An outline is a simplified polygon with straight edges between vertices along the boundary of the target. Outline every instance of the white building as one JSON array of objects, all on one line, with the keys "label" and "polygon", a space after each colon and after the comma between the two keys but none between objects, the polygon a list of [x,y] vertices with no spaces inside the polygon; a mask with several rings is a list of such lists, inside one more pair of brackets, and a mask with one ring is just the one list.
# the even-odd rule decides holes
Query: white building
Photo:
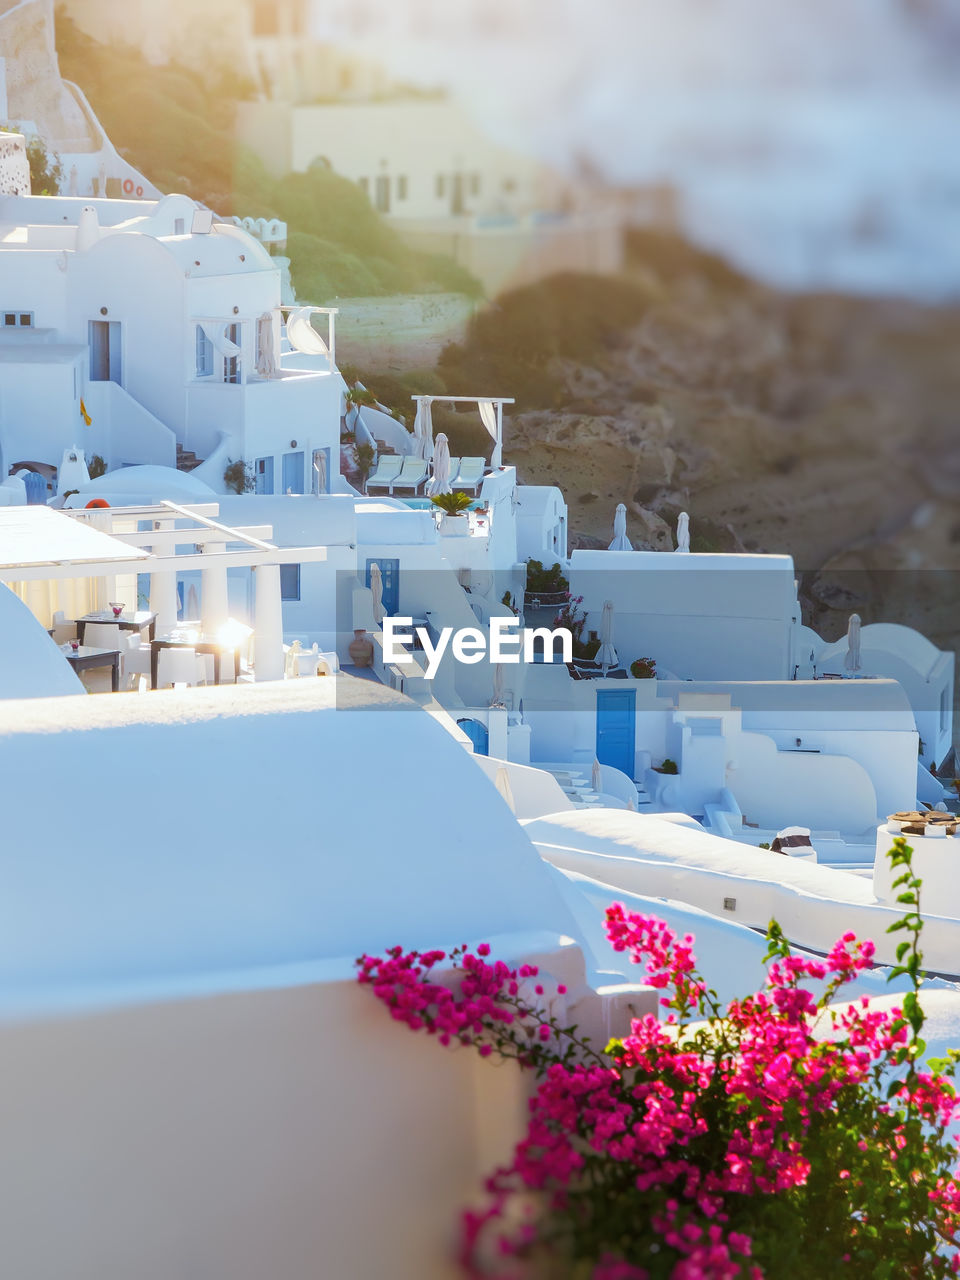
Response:
[{"label": "white building", "polygon": [[[376,407],[343,418],[345,385],[336,367],[332,313],[311,324],[312,309],[282,309],[277,261],[240,226],[218,223],[183,196],[145,203],[10,196],[0,201],[5,295],[0,313],[0,448],[5,474],[0,499],[22,503],[38,474],[73,508],[99,499],[122,511],[171,499],[190,505],[211,502],[228,527],[268,528],[273,549],[324,548],[323,557],[293,556],[281,571],[284,639],[349,660],[348,645],[357,629],[374,634],[378,677],[445,708],[476,751],[556,768],[562,776],[600,764],[603,796],[651,810],[685,809],[722,834],[757,844],[787,822],[811,826],[834,861],[855,857],[886,812],[943,797],[929,770],[949,755],[952,739],[953,661],[912,630],[875,625],[862,628],[858,666],[847,671],[845,645],[829,645],[803,625],[791,557],[618,551],[567,552],[566,506],[558,489],[518,485],[516,470],[504,462],[503,400],[478,401],[490,437],[490,459],[478,458],[473,509],[458,520],[440,520],[418,485],[382,484],[383,496],[361,496],[339,474],[343,428],[428,477],[417,437]],[[617,677],[560,664],[507,667],[496,699],[492,667],[445,660],[432,684],[418,660],[404,668],[383,660],[370,594],[374,567],[380,571],[384,610],[433,628],[488,626],[517,608],[528,626],[552,624],[553,612],[523,601],[528,559],[561,563],[585,614],[583,636],[599,636],[605,604],[613,607]],[[237,562],[226,569],[228,615],[253,628],[258,613],[251,565]],[[181,618],[190,597],[202,613],[211,574],[183,558],[176,572]],[[231,460],[247,468],[256,493],[226,496],[225,469]],[[656,660],[658,680],[633,680],[626,672],[639,657]],[[82,462],[99,452],[109,468],[106,476],[87,481]],[[146,586],[132,584],[129,603],[146,606]]]},{"label": "white building", "polygon": [[315,486],[314,461],[321,450],[329,486],[337,483],[342,382],[334,367],[330,335],[313,332],[307,352],[292,350],[285,338],[279,267],[259,241],[231,223],[223,223],[182,195],[146,202],[10,196],[0,199],[0,364],[3,370],[0,404],[0,471],[4,475],[26,463],[54,476],[65,450],[82,449],[88,461],[98,453],[111,470],[136,462],[176,466],[178,452],[208,464],[200,476],[222,490],[224,467],[229,460],[247,461],[267,492],[305,492]]}]

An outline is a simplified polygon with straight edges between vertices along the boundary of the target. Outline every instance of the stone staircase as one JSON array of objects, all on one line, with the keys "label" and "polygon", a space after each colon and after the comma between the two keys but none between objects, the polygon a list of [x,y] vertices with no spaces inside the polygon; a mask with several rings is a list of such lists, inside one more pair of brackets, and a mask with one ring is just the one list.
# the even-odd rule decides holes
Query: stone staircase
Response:
[{"label": "stone staircase", "polygon": [[193,470],[200,465],[203,460],[198,458],[195,451],[185,450],[181,444],[177,443],[176,448],[176,466],[178,470],[189,472]]}]

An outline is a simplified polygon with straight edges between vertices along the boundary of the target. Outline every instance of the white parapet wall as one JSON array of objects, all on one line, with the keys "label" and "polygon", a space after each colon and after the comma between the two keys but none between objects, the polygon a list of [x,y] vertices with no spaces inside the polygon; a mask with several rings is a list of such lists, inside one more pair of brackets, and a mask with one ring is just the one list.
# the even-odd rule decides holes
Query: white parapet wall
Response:
[{"label": "white parapet wall", "polygon": [[497,959],[538,963],[558,1014],[597,1040],[625,1032],[629,1013],[655,1012],[657,993],[588,969],[568,900],[504,802],[460,744],[411,702],[367,681],[335,678],[181,692],[8,701],[0,725],[0,772],[16,802],[5,812],[0,858],[0,1049],[5,1087],[0,1104],[5,1156],[0,1169],[0,1273],[22,1280],[166,1280],[175,1275],[240,1279],[453,1280],[458,1215],[522,1131],[527,1083],[510,1066],[502,1070],[401,1027],[355,979],[354,957],[398,944],[422,948],[488,940]]},{"label": "white parapet wall", "polygon": [[912,850],[912,870],[921,880],[921,909],[960,918],[960,837],[957,824],[926,823],[923,833],[902,833],[900,821],[889,820],[878,827],[873,879],[874,893],[879,901],[893,905],[902,888],[894,888],[893,882],[903,873],[903,867],[893,868],[887,855],[895,839],[902,835]]}]

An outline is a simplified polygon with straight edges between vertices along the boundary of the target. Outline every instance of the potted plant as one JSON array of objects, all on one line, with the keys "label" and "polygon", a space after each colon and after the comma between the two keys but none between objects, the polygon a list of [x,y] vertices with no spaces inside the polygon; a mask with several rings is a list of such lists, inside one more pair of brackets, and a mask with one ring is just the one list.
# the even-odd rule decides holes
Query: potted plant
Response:
[{"label": "potted plant", "polygon": [[630,670],[631,676],[636,679],[649,679],[656,678],[657,672],[655,659],[649,658],[640,658],[631,663]]},{"label": "potted plant", "polygon": [[659,766],[654,766],[654,771],[667,775],[677,775],[679,771],[677,763],[672,758],[665,758]]},{"label": "potted plant", "polygon": [[367,443],[354,444],[355,461],[362,488],[365,484],[367,479],[373,468],[375,457],[375,449],[371,444]]},{"label": "potted plant", "polygon": [[440,524],[440,533],[444,536],[467,536],[469,532],[469,520],[466,513],[472,502],[471,496],[462,491],[455,491],[451,493],[435,495],[431,499],[432,504],[440,510],[443,514]]}]

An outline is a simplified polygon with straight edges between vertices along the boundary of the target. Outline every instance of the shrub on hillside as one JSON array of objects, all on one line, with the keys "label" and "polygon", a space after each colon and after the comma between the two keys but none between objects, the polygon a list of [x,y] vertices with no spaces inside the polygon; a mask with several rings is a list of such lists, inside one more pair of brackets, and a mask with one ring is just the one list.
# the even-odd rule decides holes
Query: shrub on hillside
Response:
[{"label": "shrub on hillside", "polygon": [[553,407],[563,402],[566,393],[550,364],[558,358],[597,363],[612,345],[622,340],[623,331],[639,323],[647,312],[650,296],[644,288],[620,279],[566,272],[504,294],[472,318],[463,344],[449,344],[441,354],[438,369],[449,385],[496,388],[496,394],[514,395],[519,410],[537,407]]},{"label": "shrub on hillside", "polygon": [[321,304],[339,296],[370,295],[382,294],[386,291],[366,262],[335,243],[304,232],[288,232],[288,253],[290,257],[292,279],[298,298],[308,303]]}]

